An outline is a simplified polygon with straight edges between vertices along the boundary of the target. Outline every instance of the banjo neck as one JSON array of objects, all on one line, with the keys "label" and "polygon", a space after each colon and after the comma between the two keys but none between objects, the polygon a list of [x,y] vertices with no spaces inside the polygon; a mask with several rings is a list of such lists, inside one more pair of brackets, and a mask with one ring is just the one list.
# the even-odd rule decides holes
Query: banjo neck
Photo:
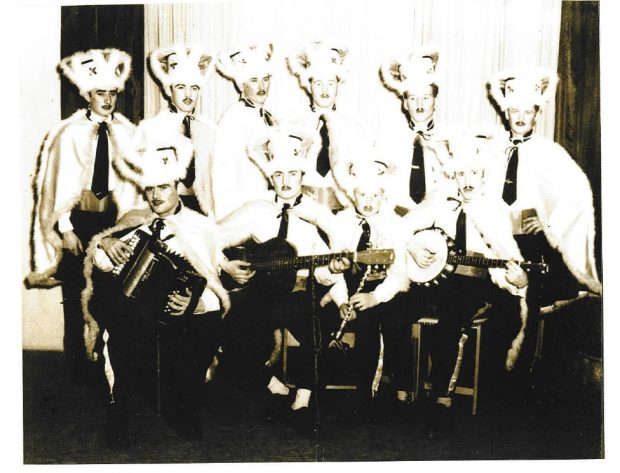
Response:
[{"label": "banjo neck", "polygon": [[[500,268],[505,267],[506,263],[512,260],[500,259],[491,259],[477,254],[469,255],[449,254],[447,258],[447,263],[455,265],[473,266],[483,268]],[[540,268],[544,273],[544,267],[547,266],[543,263],[536,263],[528,261],[513,261],[527,271],[540,266]]]}]

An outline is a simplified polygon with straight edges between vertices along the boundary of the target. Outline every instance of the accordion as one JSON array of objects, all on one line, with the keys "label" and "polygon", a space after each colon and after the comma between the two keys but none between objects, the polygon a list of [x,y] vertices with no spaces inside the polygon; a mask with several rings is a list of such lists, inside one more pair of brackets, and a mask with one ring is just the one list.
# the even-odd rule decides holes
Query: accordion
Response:
[{"label": "accordion", "polygon": [[158,237],[158,232],[150,235],[143,231],[138,230],[127,243],[133,251],[128,261],[114,267],[111,274],[114,284],[125,298],[135,303],[145,312],[166,312],[169,294],[176,291],[181,295],[185,295],[187,290],[191,291],[191,300],[183,315],[193,314],[207,282],[205,278],[196,272],[189,262],[180,255],[171,251]]}]

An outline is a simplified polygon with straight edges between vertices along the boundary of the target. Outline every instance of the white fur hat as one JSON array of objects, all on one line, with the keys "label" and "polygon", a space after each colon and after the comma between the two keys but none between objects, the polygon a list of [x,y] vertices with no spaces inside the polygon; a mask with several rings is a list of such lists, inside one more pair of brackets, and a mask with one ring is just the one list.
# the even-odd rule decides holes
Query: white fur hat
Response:
[{"label": "white fur hat", "polygon": [[480,135],[475,137],[467,136],[451,139],[449,145],[449,150],[451,158],[445,161],[446,174],[454,175],[457,171],[476,170],[486,170],[492,165],[491,152],[492,141],[490,137]]},{"label": "white fur hat", "polygon": [[383,85],[388,89],[396,93],[397,95],[402,96],[407,92],[425,90],[429,84],[439,85],[438,80],[438,76],[436,70],[439,54],[434,48],[425,48],[413,52],[401,58],[395,58],[386,62],[380,66],[380,74]]},{"label": "white fur hat", "polygon": [[62,72],[78,89],[81,96],[90,101],[89,93],[94,90],[103,89],[103,90],[116,89],[121,92],[131,72],[131,57],[125,52],[117,49],[109,48],[107,49],[92,49],[85,52],[77,52],[61,60],[59,67]]},{"label": "white fur hat", "polygon": [[359,161],[354,163],[349,163],[346,167],[348,175],[340,178],[339,183],[352,203],[354,203],[355,189],[362,189],[368,191],[380,190],[383,194],[385,201],[389,200],[390,190],[392,187],[392,180],[394,173],[394,166],[390,163],[376,159],[376,160]]},{"label": "white fur hat", "polygon": [[502,111],[506,111],[509,107],[526,107],[537,106],[542,109],[550,99],[554,98],[558,80],[557,74],[547,70],[541,69],[534,70],[504,71],[494,75],[489,82],[490,93]]},{"label": "white fur hat", "polygon": [[321,144],[320,138],[303,136],[278,127],[273,127],[251,140],[248,144],[246,150],[249,157],[260,169],[267,178],[271,180],[272,175],[277,171],[286,172],[292,170],[297,170],[307,173],[312,156],[317,155]]},{"label": "white fur hat", "polygon": [[149,57],[149,62],[152,73],[160,83],[165,94],[170,96],[172,85],[179,84],[196,85],[203,87],[206,82],[213,67],[213,56],[205,50],[202,46],[197,45],[176,44],[172,46],[160,48],[151,53]]},{"label": "white fur hat", "polygon": [[241,90],[245,82],[252,77],[263,77],[271,74],[272,66],[270,62],[273,52],[273,45],[270,43],[255,43],[233,52],[228,52],[219,54],[216,64],[217,69],[221,75],[235,82],[237,88]]},{"label": "white fur hat", "polygon": [[140,188],[155,186],[183,179],[186,175],[193,153],[193,148],[190,140],[179,133],[172,136],[168,133],[166,138],[156,142],[152,142],[138,148],[127,151],[124,156],[125,169],[120,170]]},{"label": "white fur hat", "polygon": [[348,54],[348,50],[341,47],[332,46],[320,41],[316,42],[311,42],[299,48],[286,58],[289,71],[298,78],[299,85],[309,93],[310,91],[310,80],[315,77],[324,76],[336,76],[339,82],[344,82],[348,73],[348,69],[345,64],[345,60]]}]

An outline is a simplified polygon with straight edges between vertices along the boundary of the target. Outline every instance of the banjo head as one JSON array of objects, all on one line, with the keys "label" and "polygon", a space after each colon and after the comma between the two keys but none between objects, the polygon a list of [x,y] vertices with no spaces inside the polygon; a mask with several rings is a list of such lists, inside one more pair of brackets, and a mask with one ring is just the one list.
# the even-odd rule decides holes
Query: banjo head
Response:
[{"label": "banjo head", "polygon": [[441,278],[446,276],[455,269],[451,265],[447,265],[448,256],[453,250],[454,242],[442,229],[434,227],[417,231],[411,238],[412,242],[427,249],[435,254],[435,260],[426,268],[420,267],[415,261],[409,252],[407,252],[407,269],[409,277],[415,284],[429,286],[432,284],[437,284]]}]

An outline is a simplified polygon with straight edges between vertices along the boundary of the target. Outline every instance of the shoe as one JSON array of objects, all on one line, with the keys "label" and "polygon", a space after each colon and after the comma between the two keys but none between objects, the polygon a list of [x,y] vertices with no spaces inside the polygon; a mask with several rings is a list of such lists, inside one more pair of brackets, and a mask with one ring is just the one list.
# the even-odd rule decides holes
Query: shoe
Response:
[{"label": "shoe", "polygon": [[295,396],[291,396],[291,391],[288,395],[274,394],[269,392],[266,398],[265,403],[266,403],[263,415],[263,419],[265,423],[276,423],[285,422],[289,416],[291,411],[290,407]]},{"label": "shoe", "polygon": [[110,404],[107,409],[105,426],[104,427],[104,436],[106,444],[110,449],[117,450],[124,450],[129,448],[130,444],[128,432],[128,420],[126,412],[114,404]]},{"label": "shoe", "polygon": [[309,407],[303,407],[296,410],[292,410],[290,418],[291,420],[291,425],[296,432],[301,436],[310,438],[318,436],[318,427],[314,410]]},{"label": "shoe", "polygon": [[454,428],[454,415],[452,409],[442,404],[436,403],[431,407],[429,416],[426,423],[425,434],[427,439],[432,439],[438,436],[440,436],[449,432]]}]

